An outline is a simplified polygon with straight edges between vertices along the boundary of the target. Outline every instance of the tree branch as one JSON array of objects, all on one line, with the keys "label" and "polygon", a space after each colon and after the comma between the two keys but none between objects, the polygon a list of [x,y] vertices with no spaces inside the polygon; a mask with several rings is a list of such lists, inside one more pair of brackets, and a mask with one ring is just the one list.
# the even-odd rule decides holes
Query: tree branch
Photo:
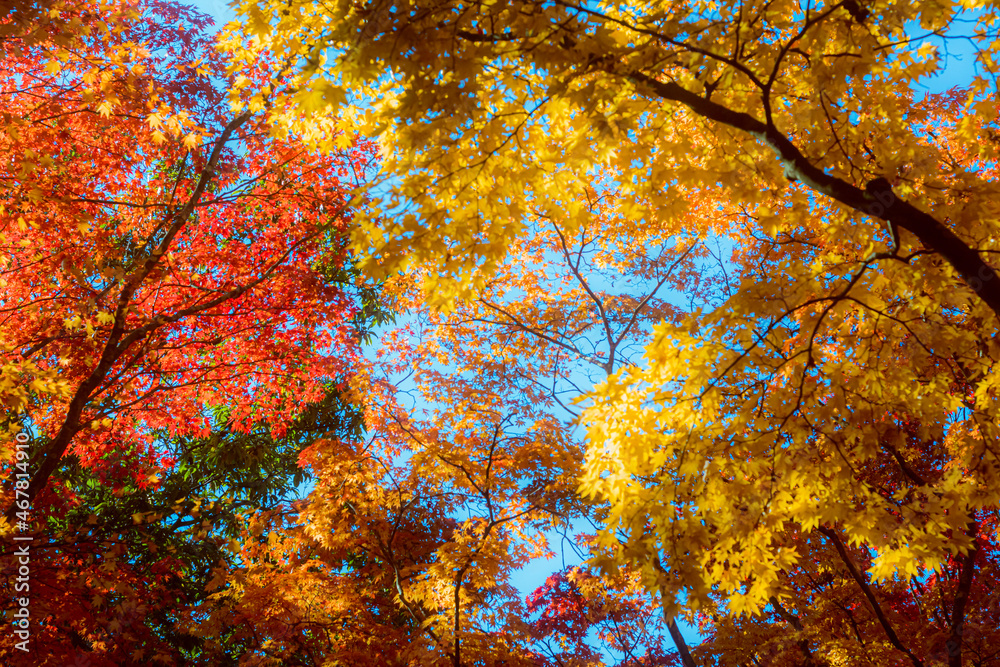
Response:
[{"label": "tree branch", "polygon": [[979,253],[934,217],[903,201],[893,194],[884,179],[875,179],[865,190],[830,175],[812,164],[792,142],[772,125],[765,123],[746,113],[736,111],[697,95],[673,82],[662,82],[641,72],[628,72],[621,75],[665,100],[678,102],[700,116],[746,132],[768,144],[783,163],[787,174],[813,189],[857,211],[886,221],[890,228],[897,227],[911,232],[926,246],[943,256],[961,276],[967,285],[1000,317],[1000,275],[980,257]]},{"label": "tree branch", "polygon": [[978,532],[978,521],[972,516],[968,526],[967,533],[973,540],[972,546],[964,558],[959,575],[959,579],[952,611],[950,634],[950,639],[947,643],[949,667],[962,667],[962,637],[966,608],[975,571],[975,561],[978,549],[975,539]]},{"label": "tree branch", "polygon": [[822,526],[817,529],[829,539],[837,551],[852,577],[861,589],[868,601],[891,643],[896,648],[907,655],[915,667],[923,667],[923,662],[919,659],[908,649],[903,645],[881,607],[868,583],[858,570],[847,552],[845,545],[835,531]]}]

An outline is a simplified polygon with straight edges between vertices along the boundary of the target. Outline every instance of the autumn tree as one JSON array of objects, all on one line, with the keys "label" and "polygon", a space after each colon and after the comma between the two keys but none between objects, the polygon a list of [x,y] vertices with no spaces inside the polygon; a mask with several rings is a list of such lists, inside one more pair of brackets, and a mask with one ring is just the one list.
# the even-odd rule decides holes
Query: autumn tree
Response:
[{"label": "autumn tree", "polygon": [[[352,409],[343,399],[360,341],[368,331],[374,306],[371,284],[356,273],[346,243],[346,229],[374,158],[369,146],[341,134],[337,152],[317,153],[298,135],[273,136],[269,129],[276,115],[267,100],[234,112],[227,93],[238,76],[227,71],[204,14],[166,2],[120,2],[69,8],[51,4],[50,18],[24,32],[20,4],[2,26],[2,133],[0,137],[0,335],[3,341],[0,395],[7,409],[3,425],[4,611],[16,602],[12,535],[32,540],[30,652],[22,652],[12,631],[0,638],[4,664],[117,664],[137,660],[177,661],[193,649],[172,627],[185,606],[200,599],[222,552],[198,541],[236,532],[236,511],[287,500],[298,481],[297,456],[307,433],[350,432]],[[284,63],[263,59],[240,75],[251,91],[282,91]],[[310,414],[326,427],[310,431],[301,424]],[[338,128],[314,126],[313,137],[338,134]]]},{"label": "autumn tree", "polygon": [[[7,133],[5,308],[8,346],[23,368],[59,369],[58,389],[69,399],[37,411],[30,374],[8,388],[7,406],[27,413],[37,428],[54,434],[48,447],[34,455],[30,496],[38,494],[71,443],[86,456],[113,438],[142,437],[142,427],[165,427],[172,433],[199,433],[208,426],[207,417],[173,421],[172,409],[193,416],[204,403],[230,406],[234,423],[280,422],[296,399],[322,395],[322,382],[342,369],[328,352],[335,343],[350,350],[352,328],[322,329],[318,323],[349,319],[354,306],[341,282],[325,279],[323,265],[345,257],[336,229],[343,226],[350,195],[339,178],[358,176],[367,158],[361,153],[327,157],[311,154],[293,142],[274,140],[260,130],[264,112],[231,115],[224,94],[226,77],[204,30],[208,18],[160,5],[135,9],[134,21],[97,40],[92,52],[119,58],[108,63],[80,59],[53,65],[50,79],[40,77],[31,58],[11,58],[8,108],[18,113]],[[174,20],[180,26],[167,31],[157,20]],[[16,84],[30,77],[36,82],[22,91]],[[268,377],[286,378],[280,389]],[[259,78],[278,74],[262,68]],[[258,396],[252,411],[246,399]]]},{"label": "autumn tree", "polygon": [[[713,296],[659,323],[645,342],[644,358],[598,385],[582,418],[589,432],[582,493],[607,508],[601,546],[614,554],[606,562],[632,567],[671,618],[685,608],[711,618],[712,638],[684,663],[987,664],[997,659],[993,600],[997,495],[995,331],[1000,299],[996,268],[996,7],[990,3],[882,2],[661,2],[640,4],[549,2],[321,3],[247,0],[239,6],[245,23],[230,36],[230,51],[249,62],[269,51],[294,57],[297,88],[287,99],[305,111],[343,115],[380,134],[396,184],[378,215],[362,220],[354,239],[374,276],[405,268],[421,270],[428,303],[449,307],[457,296],[476,299],[536,218],[559,219],[570,239],[587,221],[588,188],[615,194],[614,214],[640,230],[660,221],[685,221],[679,237],[720,238],[727,250]],[[921,92],[922,80],[944,65],[943,46],[958,38],[973,48],[976,70],[962,87],[937,96]],[[673,245],[678,261],[690,244]]]},{"label": "autumn tree", "polygon": [[[263,514],[252,518],[238,546],[243,567],[235,576],[238,584],[220,592],[196,615],[198,631],[211,636],[220,628],[241,627],[249,637],[269,638],[258,646],[255,654],[280,664],[323,664],[327,659],[346,665],[399,665],[534,664],[523,599],[511,580],[514,571],[548,551],[543,533],[571,497],[573,460],[579,466],[580,454],[560,439],[560,430],[533,404],[531,392],[515,401],[507,393],[516,379],[493,373],[488,384],[460,374],[434,374],[422,352],[402,337],[385,336],[384,349],[399,356],[354,377],[354,397],[365,406],[364,438],[323,437],[302,453],[317,482],[309,498],[284,517]],[[429,400],[446,393],[451,401],[428,415],[413,410],[391,372],[406,366],[419,369],[418,390]]]},{"label": "autumn tree", "polygon": [[[204,437],[179,436],[160,444],[173,461],[163,469],[127,446],[106,453],[95,465],[85,466],[70,454],[52,480],[65,492],[57,507],[50,509],[44,526],[32,543],[33,579],[46,594],[37,601],[54,596],[59,602],[58,613],[46,619],[36,638],[35,649],[55,651],[61,641],[74,647],[73,659],[90,665],[127,663],[138,655],[160,655],[162,659],[190,664],[208,664],[207,653],[225,658],[214,663],[235,662],[250,650],[235,628],[215,634],[210,651],[202,639],[177,625],[187,610],[201,605],[212,591],[230,583],[228,577],[237,566],[228,542],[242,536],[245,514],[292,506],[307,476],[297,462],[300,451],[318,437],[335,433],[346,437],[356,432],[360,414],[333,387],[322,400],[305,409],[278,439],[262,424],[245,433],[230,429],[224,411],[211,415],[211,434]],[[141,465],[160,474],[158,483],[149,484],[144,475],[136,482],[133,471]]]},{"label": "autumn tree", "polygon": [[665,649],[666,635],[662,628],[663,620],[659,610],[644,593],[638,581],[620,577],[611,577],[579,567],[571,567],[550,576],[528,599],[528,610],[539,615],[532,623],[532,632],[541,640],[539,654],[548,658],[555,666],[603,664],[609,653],[614,664],[624,667],[654,667],[679,664],[677,653]]}]

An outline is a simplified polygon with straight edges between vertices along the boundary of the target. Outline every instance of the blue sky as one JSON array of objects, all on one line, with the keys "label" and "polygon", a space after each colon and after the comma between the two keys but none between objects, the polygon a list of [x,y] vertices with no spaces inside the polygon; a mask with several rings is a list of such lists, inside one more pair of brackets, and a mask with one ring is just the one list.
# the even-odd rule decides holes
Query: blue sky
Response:
[{"label": "blue sky", "polygon": [[232,19],[234,15],[233,11],[229,8],[229,3],[224,0],[196,0],[191,4],[204,12],[212,16],[216,19],[217,26],[220,26],[227,21]]}]

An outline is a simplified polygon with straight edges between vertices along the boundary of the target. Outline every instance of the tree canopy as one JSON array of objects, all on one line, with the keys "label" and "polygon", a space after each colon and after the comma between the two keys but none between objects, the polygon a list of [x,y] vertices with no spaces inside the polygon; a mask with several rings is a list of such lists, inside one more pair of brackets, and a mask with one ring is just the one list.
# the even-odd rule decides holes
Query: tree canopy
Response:
[{"label": "tree canopy", "polygon": [[[182,607],[160,613],[140,649],[177,664],[432,665],[988,665],[1000,663],[998,392],[1000,388],[997,57],[1000,19],[992,2],[669,1],[644,3],[244,0],[215,43],[197,14],[166,4],[114,3],[88,11],[53,5],[39,28],[36,7],[16,5],[1,35],[7,69],[4,162],[4,400],[8,408],[8,520],[15,521],[18,464],[36,516],[81,499],[114,514],[124,509],[91,482],[152,487],[143,501],[156,522],[176,499],[156,494],[212,477],[212,466],[240,471],[206,491],[219,550],[185,556],[195,575]],[[517,569],[552,552],[560,532],[589,557],[583,565],[559,569],[526,600],[515,584]],[[961,45],[971,72],[940,93],[926,88]],[[95,627],[76,624],[64,641],[92,656],[112,656]],[[267,496],[293,475],[292,457],[313,477],[305,498]],[[327,404],[328,427],[303,427],[303,409]],[[16,458],[19,429],[38,433],[30,461]],[[192,538],[167,530],[150,539],[183,548]],[[54,634],[64,619],[48,610],[39,628]],[[133,548],[124,578],[150,560]],[[364,355],[359,344],[375,322],[384,324]],[[699,642],[685,641],[679,622],[699,626]]]}]

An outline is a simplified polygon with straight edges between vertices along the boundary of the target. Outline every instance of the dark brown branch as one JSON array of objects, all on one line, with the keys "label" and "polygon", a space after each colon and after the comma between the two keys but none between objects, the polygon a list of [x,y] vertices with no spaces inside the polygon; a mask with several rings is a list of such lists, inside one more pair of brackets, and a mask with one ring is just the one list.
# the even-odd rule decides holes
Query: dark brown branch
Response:
[{"label": "dark brown branch", "polygon": [[[781,618],[790,624],[797,632],[802,633],[804,628],[799,618],[784,608],[776,597],[772,596],[769,601],[772,606]],[[809,646],[808,640],[803,637],[797,641],[798,646],[802,649],[803,653],[812,665],[812,652]]]},{"label": "dark brown branch", "polygon": [[835,531],[825,527],[818,527],[819,532],[826,536],[834,546],[852,577],[861,589],[891,643],[895,648],[908,656],[915,667],[923,667],[923,662],[919,659],[908,649],[903,645],[889,621],[865,578],[860,573],[850,557],[843,542]]},{"label": "dark brown branch", "polygon": [[641,72],[620,73],[662,99],[678,102],[700,116],[746,132],[767,143],[785,165],[786,174],[813,189],[859,212],[886,221],[890,228],[897,227],[911,232],[926,246],[943,256],[967,283],[1000,318],[1000,276],[980,257],[979,253],[934,217],[903,201],[885,187],[884,179],[875,179],[877,187],[862,189],[828,174],[811,163],[795,145],[772,125],[765,123],[746,113],[733,110],[698,95],[673,82],[662,82]]},{"label": "dark brown branch", "polygon": [[681,658],[684,667],[697,667],[684,639],[680,632],[674,619],[668,618],[666,622],[668,630]]},{"label": "dark brown branch", "polygon": [[[670,635],[681,658],[683,667],[698,667],[684,639],[677,626],[675,619],[667,614],[666,605],[666,598],[664,594],[663,617],[668,629]],[[652,565],[660,573],[665,573],[665,569],[660,562],[659,557],[654,557]]]},{"label": "dark brown branch", "polygon": [[978,522],[972,517],[968,527],[967,533],[973,541],[971,548],[963,558],[962,566],[959,575],[959,579],[952,611],[950,634],[950,638],[947,643],[949,667],[962,667],[962,636],[966,610],[975,571],[975,562],[978,550],[976,539],[978,531]]}]

